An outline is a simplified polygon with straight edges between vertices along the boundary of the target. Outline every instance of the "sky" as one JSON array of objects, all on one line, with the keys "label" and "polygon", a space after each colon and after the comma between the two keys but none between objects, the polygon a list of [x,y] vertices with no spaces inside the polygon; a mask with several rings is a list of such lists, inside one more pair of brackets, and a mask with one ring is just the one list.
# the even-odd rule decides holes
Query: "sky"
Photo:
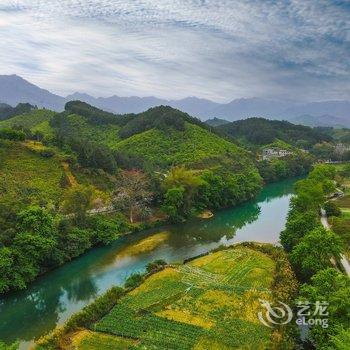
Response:
[{"label": "sky", "polygon": [[154,96],[171,99],[193,96],[224,102],[239,98],[255,97],[310,101],[350,99],[350,1],[296,0],[73,0],[0,0],[0,74],[17,74],[35,84],[61,95],[66,95],[76,91],[88,93],[94,96]]}]

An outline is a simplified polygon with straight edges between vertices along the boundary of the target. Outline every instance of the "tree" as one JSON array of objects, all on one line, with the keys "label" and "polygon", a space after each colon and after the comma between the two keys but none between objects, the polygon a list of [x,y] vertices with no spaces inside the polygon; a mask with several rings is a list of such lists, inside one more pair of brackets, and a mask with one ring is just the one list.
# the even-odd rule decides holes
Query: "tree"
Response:
[{"label": "tree", "polygon": [[142,215],[144,213],[150,211],[150,204],[153,198],[153,194],[150,190],[150,184],[145,174],[140,171],[134,170],[130,171],[125,171],[120,174],[117,184],[112,196],[112,204],[116,210],[122,210],[128,212],[129,219],[132,224],[134,221],[134,215],[137,213]]},{"label": "tree", "polygon": [[7,129],[0,129],[0,139],[5,139],[15,141],[24,141],[26,136],[24,132],[6,128]]},{"label": "tree", "polygon": [[339,217],[341,215],[341,211],[339,207],[332,201],[329,201],[324,204],[324,208],[328,217],[333,216]]},{"label": "tree", "polygon": [[[188,170],[183,167],[174,167],[169,170],[164,179],[162,185],[166,191],[165,198],[165,205],[168,206],[169,204],[175,209],[180,209],[179,216],[188,216],[192,207],[193,203],[194,196],[196,192],[200,185],[205,182],[192,170]],[[176,196],[180,201],[180,196],[182,202],[177,205],[174,201]]]},{"label": "tree", "polygon": [[13,280],[13,258],[11,249],[6,247],[1,247],[0,250],[0,277],[1,275],[0,282],[0,293],[6,292],[11,288]]},{"label": "tree", "polygon": [[125,284],[124,283],[125,288],[130,288],[130,289],[138,287],[142,282],[143,280],[143,275],[139,273],[133,273],[126,279]]},{"label": "tree", "polygon": [[183,220],[186,215],[184,211],[184,199],[185,189],[182,185],[177,187],[174,187],[167,190],[164,196],[164,201],[162,206],[162,210],[168,215],[171,221],[175,222],[179,222]]},{"label": "tree", "polygon": [[315,229],[304,236],[300,241],[293,249],[290,255],[290,260],[299,276],[306,280],[312,277],[316,273],[321,270],[332,266],[331,261],[332,258],[339,259],[342,249],[342,244],[340,238],[332,232],[320,227]]},{"label": "tree", "polygon": [[309,179],[302,180],[297,182],[295,187],[295,191],[296,195],[291,200],[291,209],[301,212],[305,212],[311,210],[318,211],[325,198],[322,183],[317,182],[316,180],[312,180],[308,178]]},{"label": "tree", "polygon": [[17,229],[23,232],[31,232],[45,236],[52,236],[54,229],[54,222],[53,215],[49,214],[47,210],[41,207],[37,206],[30,206],[23,210],[18,214],[18,218]]},{"label": "tree", "polygon": [[334,154],[334,147],[331,143],[327,142],[321,142],[323,143],[318,143],[314,145],[311,151],[312,153],[313,154],[318,158],[327,160],[332,158]]},{"label": "tree", "polygon": [[319,221],[318,212],[309,210],[309,211],[300,213],[296,212],[290,214],[287,221],[285,230],[281,232],[280,236],[280,240],[282,245],[286,251],[290,252],[294,247],[296,245],[300,242],[301,238],[305,236],[308,232],[312,231],[315,227],[319,225]]},{"label": "tree", "polygon": [[167,265],[167,263],[166,261],[162,259],[157,259],[159,260],[156,260],[147,264],[146,269],[146,270],[148,273],[157,271],[159,269]]},{"label": "tree", "polygon": [[301,299],[309,301],[312,306],[311,314],[315,309],[315,303],[324,301],[328,303],[328,328],[324,328],[320,325],[315,325],[311,330],[311,337],[316,344],[316,349],[348,349],[349,342],[346,347],[332,347],[331,344],[342,344],[345,339],[349,339],[349,333],[344,333],[343,328],[348,329],[350,322],[350,281],[348,277],[333,268],[329,268],[320,271],[311,278],[311,283],[303,285],[300,292]]},{"label": "tree", "polygon": [[350,328],[346,329],[343,327],[339,327],[336,334],[331,336],[330,339],[330,345],[327,350],[347,350],[349,349],[350,339]]}]

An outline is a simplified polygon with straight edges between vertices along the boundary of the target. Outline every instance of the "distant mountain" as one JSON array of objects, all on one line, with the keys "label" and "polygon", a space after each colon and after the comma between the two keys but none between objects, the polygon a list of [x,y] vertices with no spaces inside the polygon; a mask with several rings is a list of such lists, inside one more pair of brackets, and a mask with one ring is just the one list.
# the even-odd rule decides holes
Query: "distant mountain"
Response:
[{"label": "distant mountain", "polygon": [[[292,120],[299,118],[299,123],[308,124],[312,121],[312,125],[325,125],[325,115],[330,115],[345,120],[347,126],[350,119],[350,101],[326,101],[306,103],[258,98],[245,98],[237,99],[225,104],[218,103],[205,99],[190,97],[178,100],[167,100],[151,96],[147,97],[122,97],[115,95],[108,97],[95,97],[79,92],[63,97],[56,95],[33,84],[16,75],[0,75],[0,101],[14,106],[21,102],[28,102],[39,107],[44,107],[58,111],[62,111],[66,102],[73,100],[80,100],[105,110],[118,114],[133,113],[140,113],[156,106],[167,105],[204,120],[215,117],[232,121],[254,117],[263,117],[268,119],[287,120]],[[338,125],[339,120],[335,120],[331,125]],[[300,117],[309,114],[309,118]]]},{"label": "distant mountain", "polygon": [[16,75],[0,75],[0,101],[4,102],[14,107],[19,103],[23,102],[38,106],[39,107],[43,107],[59,111],[64,109],[65,100],[63,97],[56,95],[46,90],[42,89],[31,83]]},{"label": "distant mountain", "polygon": [[350,118],[343,118],[325,114],[326,115],[317,116],[305,114],[298,117],[294,117],[290,119],[291,122],[295,124],[299,124],[313,127],[318,126],[323,127],[346,128],[350,128]]},{"label": "distant mountain", "polygon": [[66,99],[67,102],[73,100],[79,100],[90,104],[102,109],[112,112],[120,114],[131,113],[140,113],[152,107],[160,105],[165,105],[169,102],[166,100],[159,99],[155,97],[138,97],[134,96],[130,97],[120,97],[115,95],[110,97],[100,97],[96,98],[91,96],[87,94],[82,94],[77,92],[67,96]]},{"label": "distant mountain", "polygon": [[213,127],[215,127],[223,125],[230,123],[230,122],[224,119],[222,119],[214,117],[214,118],[206,120],[205,123],[210,126]]}]

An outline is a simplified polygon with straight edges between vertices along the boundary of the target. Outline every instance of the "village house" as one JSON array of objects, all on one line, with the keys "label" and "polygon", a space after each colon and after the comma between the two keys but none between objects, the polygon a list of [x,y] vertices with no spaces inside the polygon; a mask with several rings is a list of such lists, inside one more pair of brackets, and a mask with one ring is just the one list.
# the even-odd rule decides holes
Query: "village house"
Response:
[{"label": "village house", "polygon": [[346,145],[342,143],[338,143],[337,145],[336,143],[335,149],[335,153],[341,155],[342,155],[348,151],[350,151],[350,150],[349,146]]},{"label": "village house", "polygon": [[265,160],[271,160],[271,159],[284,157],[292,154],[294,152],[287,151],[289,150],[282,149],[266,148],[268,149],[263,149],[262,154],[262,159]]}]

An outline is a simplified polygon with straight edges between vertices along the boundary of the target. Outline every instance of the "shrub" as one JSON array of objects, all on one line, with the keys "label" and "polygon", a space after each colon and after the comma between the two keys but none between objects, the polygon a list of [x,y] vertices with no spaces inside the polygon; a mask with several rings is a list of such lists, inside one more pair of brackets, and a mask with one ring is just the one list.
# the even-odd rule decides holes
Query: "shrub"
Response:
[{"label": "shrub", "polygon": [[1,129],[0,132],[0,138],[14,141],[24,141],[26,137],[25,133],[22,131],[15,130],[6,128],[7,129]]},{"label": "shrub", "polygon": [[147,272],[150,273],[154,272],[162,268],[167,265],[167,262],[165,260],[159,259],[157,260],[156,260],[147,264],[146,269]]},{"label": "shrub", "polygon": [[139,273],[135,273],[133,274],[132,274],[127,278],[124,286],[128,289],[132,289],[137,287],[143,282],[144,276],[144,275]]},{"label": "shrub", "polygon": [[324,204],[324,208],[326,212],[327,216],[334,216],[339,217],[341,215],[341,211],[339,207],[333,201],[329,201]]}]

